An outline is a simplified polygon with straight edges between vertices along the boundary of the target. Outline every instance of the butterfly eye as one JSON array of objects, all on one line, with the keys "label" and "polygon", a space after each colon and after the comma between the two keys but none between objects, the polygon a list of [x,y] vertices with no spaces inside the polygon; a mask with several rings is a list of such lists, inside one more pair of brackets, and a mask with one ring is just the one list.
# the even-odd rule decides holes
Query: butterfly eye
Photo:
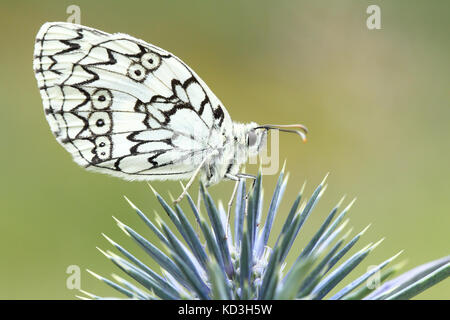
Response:
[{"label": "butterfly eye", "polygon": [[146,76],[146,69],[141,65],[137,63],[133,63],[135,64],[131,64],[128,70],[128,76],[132,79],[140,82],[144,80]]},{"label": "butterfly eye", "polygon": [[148,70],[152,71],[159,67],[161,60],[160,56],[158,54],[151,52],[149,52],[142,55],[141,60],[141,64]]},{"label": "butterfly eye", "polygon": [[257,140],[257,136],[255,132],[253,131],[249,131],[247,138],[247,143],[249,147],[254,146],[256,144]]}]

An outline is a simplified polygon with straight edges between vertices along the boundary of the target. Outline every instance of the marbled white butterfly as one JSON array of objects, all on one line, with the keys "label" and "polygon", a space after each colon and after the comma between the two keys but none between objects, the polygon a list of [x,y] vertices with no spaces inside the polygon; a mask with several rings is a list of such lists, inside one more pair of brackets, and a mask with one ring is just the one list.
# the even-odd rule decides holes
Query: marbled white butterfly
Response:
[{"label": "marbled white butterfly", "polygon": [[33,66],[44,105],[45,114],[51,129],[59,143],[71,153],[76,163],[88,169],[132,180],[190,179],[179,201],[198,174],[206,186],[213,184],[225,178],[236,180],[240,177],[239,168],[251,156],[255,156],[265,144],[268,129],[298,133],[305,140],[306,128],[301,125],[258,125],[254,123],[244,124],[233,122],[224,106],[197,74],[177,57],[160,48],[125,34],[110,34],[76,24],[56,22],[44,24],[38,32],[35,45]]}]

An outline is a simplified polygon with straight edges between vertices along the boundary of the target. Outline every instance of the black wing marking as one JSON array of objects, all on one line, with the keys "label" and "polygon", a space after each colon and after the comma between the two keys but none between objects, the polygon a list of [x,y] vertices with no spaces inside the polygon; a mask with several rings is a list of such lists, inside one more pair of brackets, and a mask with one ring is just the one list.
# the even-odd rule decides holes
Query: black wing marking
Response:
[{"label": "black wing marking", "polygon": [[58,141],[73,155],[76,162],[86,167],[132,179],[132,176],[171,175],[192,173],[207,151],[218,147],[210,144],[211,133],[223,131],[224,121],[231,123],[228,114],[217,99],[199,77],[180,60],[164,50],[129,36],[119,34],[111,35],[94,29],[66,23],[47,23],[40,30],[36,41],[34,67],[44,104],[45,113],[50,126]]}]

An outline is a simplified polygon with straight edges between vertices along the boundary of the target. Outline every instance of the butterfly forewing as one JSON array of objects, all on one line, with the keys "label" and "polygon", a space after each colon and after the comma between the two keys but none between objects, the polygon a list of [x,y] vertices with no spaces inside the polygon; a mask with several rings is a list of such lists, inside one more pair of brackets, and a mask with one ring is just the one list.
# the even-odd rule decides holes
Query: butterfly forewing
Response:
[{"label": "butterfly forewing", "polygon": [[77,163],[87,168],[131,179],[177,179],[190,177],[207,154],[217,147],[211,140],[212,135],[230,135],[232,124],[227,111],[203,81],[182,61],[164,50],[124,34],[109,34],[93,29],[68,23],[45,23],[38,33],[35,46],[34,68],[44,105],[45,115],[56,138],[73,156]]}]

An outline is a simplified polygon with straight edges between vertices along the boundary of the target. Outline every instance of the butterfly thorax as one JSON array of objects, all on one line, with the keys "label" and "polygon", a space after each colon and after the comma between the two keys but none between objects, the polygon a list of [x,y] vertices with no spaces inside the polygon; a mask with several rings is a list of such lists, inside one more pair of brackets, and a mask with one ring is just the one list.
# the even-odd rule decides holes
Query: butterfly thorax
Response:
[{"label": "butterfly thorax", "polygon": [[240,171],[241,166],[246,163],[249,158],[257,155],[266,143],[266,131],[259,131],[256,135],[256,141],[251,141],[253,145],[249,145],[249,132],[252,132],[258,125],[255,123],[242,124],[242,123],[233,122],[232,129],[230,132],[222,131],[220,135],[215,135],[212,140],[215,142],[216,151],[203,168],[202,180],[207,186],[212,185],[220,181],[228,175],[232,176],[236,176]]}]

